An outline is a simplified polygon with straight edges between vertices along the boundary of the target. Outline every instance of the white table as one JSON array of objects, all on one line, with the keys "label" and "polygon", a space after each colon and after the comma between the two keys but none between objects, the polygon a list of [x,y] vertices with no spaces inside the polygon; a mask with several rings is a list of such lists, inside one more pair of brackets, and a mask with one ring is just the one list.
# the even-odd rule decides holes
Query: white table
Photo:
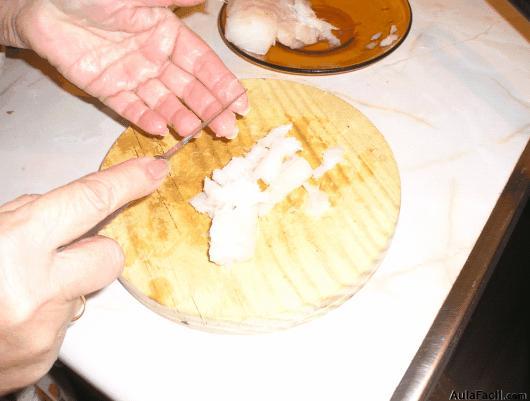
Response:
[{"label": "white table", "polygon": [[[395,153],[402,180],[402,208],[395,236],[382,265],[361,291],[341,307],[309,323],[283,332],[254,336],[216,335],[195,331],[162,318],[141,305],[117,282],[89,299],[85,315],[68,332],[59,357],[105,393],[118,400],[202,400],[209,399],[252,400],[388,400],[401,379],[472,248],[530,135],[530,26],[505,0],[485,0],[412,1],[413,27],[405,43],[387,58],[365,69],[341,75],[321,77],[301,77],[270,72],[247,63],[228,50],[217,33],[216,14],[221,2],[211,0],[206,10],[189,14],[185,21],[207,41],[239,77],[269,77],[296,80],[331,90],[362,111],[381,130]],[[43,62],[25,51],[8,58],[0,75],[0,197],[2,203],[22,193],[40,193],[97,169],[107,150],[122,131],[125,124],[96,101],[82,97]]]}]

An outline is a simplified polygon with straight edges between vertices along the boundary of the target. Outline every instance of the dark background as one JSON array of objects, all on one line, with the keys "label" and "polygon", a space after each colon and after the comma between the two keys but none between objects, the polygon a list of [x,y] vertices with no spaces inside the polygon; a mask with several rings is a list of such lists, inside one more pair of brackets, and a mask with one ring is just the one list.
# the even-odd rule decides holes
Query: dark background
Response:
[{"label": "dark background", "polygon": [[528,21],[530,18],[530,0],[510,0],[510,1],[527,19]]},{"label": "dark background", "polygon": [[448,400],[452,390],[460,391],[471,390],[514,392],[525,392],[530,400],[529,384],[530,380],[529,350],[530,296],[530,201],[526,205],[504,252],[486,288],[484,293],[449,362],[429,399],[431,401]]}]

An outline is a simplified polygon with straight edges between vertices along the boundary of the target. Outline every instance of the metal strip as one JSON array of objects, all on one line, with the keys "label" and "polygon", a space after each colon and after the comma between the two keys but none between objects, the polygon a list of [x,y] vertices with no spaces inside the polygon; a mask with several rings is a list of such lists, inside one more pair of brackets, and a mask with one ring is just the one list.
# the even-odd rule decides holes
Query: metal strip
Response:
[{"label": "metal strip", "polygon": [[390,401],[422,401],[428,398],[450,358],[463,332],[506,245],[530,194],[530,142],[528,142],[497,203],[462,270],[454,284],[423,342],[393,395]]}]

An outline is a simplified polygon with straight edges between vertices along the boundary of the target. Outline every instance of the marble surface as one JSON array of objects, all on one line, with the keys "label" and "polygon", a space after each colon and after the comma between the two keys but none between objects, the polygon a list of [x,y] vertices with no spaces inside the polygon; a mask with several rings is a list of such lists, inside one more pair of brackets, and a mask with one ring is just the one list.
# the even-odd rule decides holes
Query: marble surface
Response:
[{"label": "marble surface", "polygon": [[[84,317],[69,329],[60,357],[91,382],[117,400],[202,400],[206,399],[255,400],[289,399],[320,400],[388,400],[407,368],[471,250],[530,135],[530,26],[505,0],[420,0],[411,2],[414,18],[412,29],[404,44],[383,61],[359,71],[327,77],[301,77],[270,72],[245,62],[225,47],[218,34],[215,21],[220,2],[210,0],[209,5],[186,13],[185,22],[205,38],[239,77],[271,77],[300,81],[332,91],[359,109],[380,129],[394,151],[402,179],[402,210],[393,242],[380,268],[360,292],[338,309],[307,324],[283,332],[254,336],[215,335],[191,330],[151,313],[116,283],[90,298]],[[114,114],[62,80],[49,66],[25,51],[9,54],[0,75],[0,203],[24,193],[40,193],[97,169],[106,152],[126,124]]]}]

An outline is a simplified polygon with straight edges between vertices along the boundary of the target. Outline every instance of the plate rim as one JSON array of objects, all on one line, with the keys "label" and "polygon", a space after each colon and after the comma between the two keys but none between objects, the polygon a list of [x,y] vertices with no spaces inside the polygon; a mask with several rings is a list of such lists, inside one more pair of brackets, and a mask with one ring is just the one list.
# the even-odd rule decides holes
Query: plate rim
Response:
[{"label": "plate rim", "polygon": [[342,67],[326,68],[310,68],[306,69],[277,65],[257,58],[237,47],[226,38],[222,25],[222,15],[226,13],[227,3],[223,4],[218,13],[217,22],[218,31],[222,40],[229,49],[247,61],[270,70],[299,75],[329,75],[349,72],[361,69],[378,61],[386,57],[399,48],[408,36],[412,26],[413,17],[412,8],[409,0],[403,0],[408,10],[410,18],[404,34],[395,44],[379,55],[371,59],[351,65]]}]

